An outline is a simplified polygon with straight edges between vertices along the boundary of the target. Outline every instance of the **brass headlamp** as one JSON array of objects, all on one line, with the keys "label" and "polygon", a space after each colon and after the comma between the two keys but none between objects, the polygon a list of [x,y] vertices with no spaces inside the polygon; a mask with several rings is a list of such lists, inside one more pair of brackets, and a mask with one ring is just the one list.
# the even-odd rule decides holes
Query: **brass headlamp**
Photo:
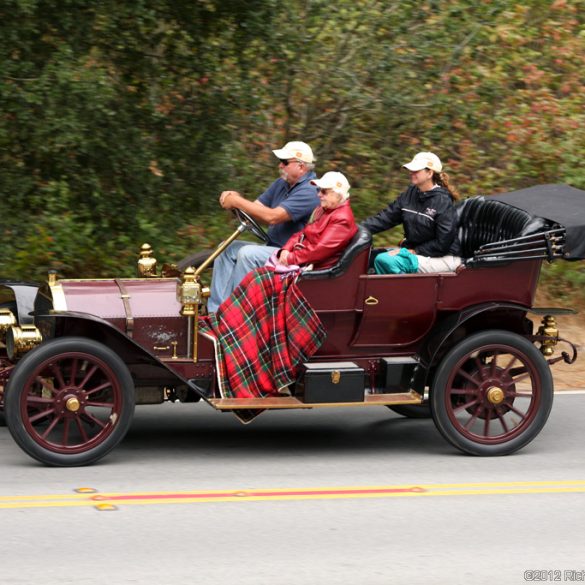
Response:
[{"label": "brass headlamp", "polygon": [[42,342],[42,336],[39,330],[33,325],[23,325],[19,326],[13,326],[8,329],[6,333],[6,347],[7,355],[10,360],[20,357],[25,353],[33,349]]},{"label": "brass headlamp", "polygon": [[13,313],[8,309],[4,308],[0,310],[0,341],[4,342],[6,335],[7,330],[11,327],[16,325],[17,321]]},{"label": "brass headlamp", "polygon": [[192,267],[188,267],[184,272],[180,281],[177,285],[177,301],[182,305],[181,314],[185,316],[194,316],[196,313],[196,308],[202,301],[202,288],[198,277],[195,276],[195,271]]}]

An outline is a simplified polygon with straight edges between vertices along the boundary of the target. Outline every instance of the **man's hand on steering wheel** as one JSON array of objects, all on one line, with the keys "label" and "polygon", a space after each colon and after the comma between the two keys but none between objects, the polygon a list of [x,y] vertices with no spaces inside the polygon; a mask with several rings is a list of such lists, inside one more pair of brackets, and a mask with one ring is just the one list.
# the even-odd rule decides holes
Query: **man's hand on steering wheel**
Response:
[{"label": "man's hand on steering wheel", "polygon": [[240,224],[250,231],[257,237],[264,242],[267,243],[269,239],[265,231],[257,222],[257,221],[248,214],[242,210],[238,208],[232,208],[232,211],[238,220],[239,220]]}]

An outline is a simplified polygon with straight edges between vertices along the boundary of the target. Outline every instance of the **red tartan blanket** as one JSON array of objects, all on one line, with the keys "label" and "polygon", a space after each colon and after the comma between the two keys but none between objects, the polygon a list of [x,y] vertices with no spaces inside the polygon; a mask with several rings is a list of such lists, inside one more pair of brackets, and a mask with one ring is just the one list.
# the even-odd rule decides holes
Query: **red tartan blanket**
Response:
[{"label": "red tartan blanket", "polygon": [[272,396],[294,382],[301,364],[316,352],[325,339],[326,333],[321,322],[296,284],[295,275],[275,275],[270,268],[260,268],[249,273],[231,295],[218,309],[216,313],[201,321],[201,333],[212,338],[215,344],[219,386],[222,397],[253,398]]}]

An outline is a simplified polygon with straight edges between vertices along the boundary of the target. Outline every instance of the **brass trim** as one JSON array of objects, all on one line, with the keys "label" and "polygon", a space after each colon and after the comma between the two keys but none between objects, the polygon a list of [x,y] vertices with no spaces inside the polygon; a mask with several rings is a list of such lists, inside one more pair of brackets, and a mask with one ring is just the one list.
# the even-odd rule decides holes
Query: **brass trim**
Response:
[{"label": "brass trim", "polygon": [[68,310],[66,298],[63,288],[59,281],[57,280],[57,276],[55,272],[51,271],[48,276],[48,285],[51,292],[52,302],[53,306],[53,310],[58,311],[66,311]]},{"label": "brass trim", "polygon": [[141,247],[137,264],[138,276],[145,278],[152,278],[157,277],[156,271],[157,269],[157,262],[156,258],[152,256],[153,252],[152,247],[148,243],[144,243]]},{"label": "brass trim", "polygon": [[503,389],[494,386],[489,388],[487,392],[487,397],[490,402],[495,405],[499,405],[503,402],[505,398],[505,394]]},{"label": "brass trim", "polygon": [[331,380],[332,384],[337,384],[340,382],[341,374],[339,370],[335,370],[331,372]]},{"label": "brass trim", "polygon": [[7,331],[10,327],[15,326],[17,323],[16,317],[14,315],[9,309],[3,308],[5,309],[0,309],[0,339],[3,340]]},{"label": "brass trim", "polygon": [[130,301],[131,296],[129,295],[127,290],[123,282],[118,279],[114,279],[114,281],[118,287],[120,292],[120,297],[123,302],[125,312],[126,328],[126,334],[131,338],[133,337],[134,321],[131,308]]},{"label": "brass trim", "polygon": [[549,357],[553,355],[559,339],[559,330],[558,330],[555,316],[551,315],[546,315],[542,318],[541,325],[538,330],[537,335],[545,337],[545,338],[541,343],[540,351],[545,357]]},{"label": "brass trim", "polygon": [[365,300],[365,304],[373,306],[379,304],[379,300],[372,296],[370,296]]},{"label": "brass trim", "polygon": [[365,395],[363,402],[342,402],[320,403],[304,403],[294,397],[241,398],[208,399],[208,401],[216,410],[255,409],[300,409],[346,407],[364,407],[388,405],[411,404],[417,405],[423,403],[423,396],[412,390],[406,393]]},{"label": "brass trim", "polygon": [[207,260],[202,263],[197,269],[194,276],[200,275],[214,259],[226,249],[231,242],[237,238],[242,232],[246,231],[246,228],[241,224],[226,240],[219,244],[216,250],[209,256]]},{"label": "brass trim", "polygon": [[22,355],[38,346],[43,340],[42,335],[38,329],[33,325],[27,324],[20,326],[12,326],[7,332],[7,338],[6,343],[8,356],[11,360]]},{"label": "brass trim", "polygon": [[76,412],[80,409],[80,404],[79,400],[75,397],[70,397],[66,402],[65,407],[71,412]]}]

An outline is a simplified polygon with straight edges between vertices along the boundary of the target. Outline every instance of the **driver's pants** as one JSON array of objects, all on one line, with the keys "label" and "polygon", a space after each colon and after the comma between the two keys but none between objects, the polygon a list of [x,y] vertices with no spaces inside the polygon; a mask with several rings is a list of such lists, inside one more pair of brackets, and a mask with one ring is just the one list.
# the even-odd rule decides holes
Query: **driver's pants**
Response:
[{"label": "driver's pants", "polygon": [[247,241],[235,240],[228,247],[214,262],[211,285],[211,292],[208,302],[208,312],[216,312],[219,306],[232,292],[248,272],[256,268],[262,267],[277,248],[270,246],[253,244]]}]

